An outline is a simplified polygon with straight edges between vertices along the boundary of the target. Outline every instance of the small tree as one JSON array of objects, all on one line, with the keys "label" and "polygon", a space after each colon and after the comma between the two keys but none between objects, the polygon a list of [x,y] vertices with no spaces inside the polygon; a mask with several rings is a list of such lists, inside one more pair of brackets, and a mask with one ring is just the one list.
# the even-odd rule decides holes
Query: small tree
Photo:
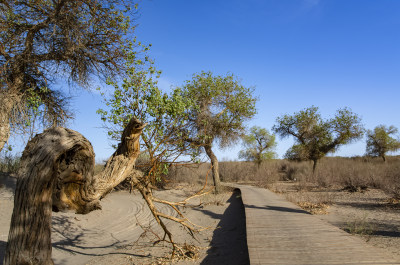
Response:
[{"label": "small tree", "polygon": [[257,126],[253,126],[250,130],[249,134],[242,137],[243,144],[244,150],[241,150],[239,154],[239,158],[247,160],[254,161],[259,168],[263,161],[276,157],[276,153],[273,150],[277,144],[275,140],[275,135],[268,132],[268,130]]},{"label": "small tree", "polygon": [[218,167],[218,160],[213,151],[214,144],[217,142],[222,149],[236,142],[245,131],[244,122],[252,118],[256,112],[255,104],[257,99],[253,95],[254,89],[243,86],[233,74],[228,74],[225,76],[215,76],[210,72],[203,72],[192,75],[192,80],[187,81],[182,90],[182,97],[194,100],[194,106],[186,111],[188,126],[184,127],[182,131],[185,141],[197,147],[202,147],[211,161],[215,189],[217,193],[220,191],[220,181]]},{"label": "small tree", "polygon": [[[158,241],[167,241],[173,245],[173,255],[176,249],[176,245],[172,239],[172,234],[168,229],[164,220],[168,219],[183,225],[192,235],[199,227],[190,222],[183,214],[178,206],[186,205],[187,200],[180,202],[171,202],[154,197],[152,191],[153,185],[159,182],[168,172],[169,167],[174,164],[192,162],[198,157],[197,148],[193,148],[189,143],[185,142],[181,132],[186,125],[188,119],[186,110],[192,108],[193,102],[189,97],[182,97],[182,89],[174,88],[170,94],[165,93],[158,88],[157,81],[161,71],[156,71],[153,61],[145,55],[143,60],[137,57],[137,52],[130,51],[127,55],[127,76],[122,83],[109,79],[107,84],[113,87],[113,91],[111,95],[102,94],[107,107],[98,111],[111,139],[116,140],[121,138],[122,130],[130,119],[138,118],[146,122],[146,126],[141,133],[141,141],[137,143],[136,148],[142,147],[146,163],[135,166],[143,172],[143,176],[130,178],[132,186],[139,190],[158,224],[160,225],[165,233],[163,239]],[[175,216],[165,214],[158,209],[155,202],[170,206],[176,214]],[[149,47],[142,46],[141,56],[147,54]],[[199,191],[196,196],[202,193]]]},{"label": "small tree", "polygon": [[[169,94],[165,93],[158,88],[157,84],[161,71],[157,71],[152,60],[146,55],[143,61],[137,57],[137,52],[130,52],[128,56],[127,69],[127,76],[121,85],[116,81],[108,80],[107,84],[113,87],[113,94],[107,95],[103,92],[101,93],[107,106],[107,109],[100,109],[96,112],[100,114],[108,134],[112,140],[118,140],[127,122],[133,117],[144,121],[148,124],[143,131],[141,139],[142,153],[147,159],[146,163],[140,165],[145,173],[147,179],[153,184],[160,180],[161,176],[166,174],[169,166],[178,163],[187,163],[182,159],[190,159],[193,161],[197,156],[197,150],[182,139],[181,129],[187,125],[187,119],[186,110],[192,107],[193,101],[189,98],[182,97],[182,92],[180,88],[176,88]],[[147,54],[149,47],[143,46],[142,54]]]},{"label": "small tree", "polygon": [[318,161],[328,153],[336,151],[339,146],[344,145],[361,138],[363,135],[364,130],[359,117],[348,109],[346,108],[338,110],[334,118],[327,120],[322,119],[317,107],[312,106],[291,115],[284,115],[276,120],[277,124],[273,126],[273,130],[282,137],[294,136],[296,143],[286,154],[287,158],[299,160],[309,160],[313,161],[313,174],[315,171]]},{"label": "small tree", "polygon": [[375,127],[373,131],[367,129],[367,137],[366,154],[370,156],[376,156],[382,157],[383,161],[386,162],[386,152],[392,152],[396,151],[400,149],[400,140],[394,138],[390,135],[395,135],[399,130],[393,126],[387,127],[383,125],[378,125],[380,126]]}]

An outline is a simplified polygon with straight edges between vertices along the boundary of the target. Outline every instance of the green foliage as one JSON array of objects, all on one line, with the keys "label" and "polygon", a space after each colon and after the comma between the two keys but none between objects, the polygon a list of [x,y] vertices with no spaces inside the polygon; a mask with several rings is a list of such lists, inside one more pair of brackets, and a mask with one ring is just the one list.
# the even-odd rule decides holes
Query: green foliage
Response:
[{"label": "green foliage", "polygon": [[256,114],[255,104],[257,99],[253,94],[255,88],[248,88],[242,85],[238,79],[232,74],[228,74],[224,76],[216,76],[209,72],[201,72],[192,76],[192,80],[187,80],[182,89],[182,97],[192,99],[194,103],[193,107],[187,110],[189,126],[185,128],[185,135],[187,140],[200,146],[211,145],[215,139],[219,142],[220,147],[226,147],[238,140],[245,130],[244,123]]},{"label": "green foliage", "polygon": [[347,144],[362,137],[364,132],[361,120],[358,116],[346,108],[338,110],[334,118],[327,120],[322,119],[317,107],[312,106],[291,115],[285,115],[278,117],[274,126],[273,130],[282,137],[293,136],[296,141],[295,145],[287,152],[285,156],[290,159],[297,160],[310,160],[314,161],[314,171],[317,161],[323,157],[328,153],[336,151],[339,146]]},{"label": "green foliage", "polygon": [[276,158],[276,154],[273,150],[277,144],[275,140],[275,135],[269,133],[267,129],[256,126],[253,126],[250,130],[249,134],[242,136],[244,150],[241,150],[239,154],[239,158],[244,159],[250,161],[254,161],[259,167],[262,162],[268,159]]},{"label": "green foliage", "polygon": [[294,144],[292,147],[287,150],[284,156],[284,158],[294,161],[305,161],[309,159],[308,157],[309,155],[307,151],[307,148],[304,148],[304,145],[298,144]]},{"label": "green foliage", "polygon": [[184,138],[185,142],[196,148],[202,147],[211,161],[215,188],[215,192],[219,193],[221,189],[218,167],[218,160],[212,150],[213,143],[217,141],[222,149],[236,142],[245,131],[244,122],[252,118],[256,114],[255,104],[257,99],[253,95],[254,88],[245,88],[233,74],[228,74],[225,76],[215,76],[210,72],[202,72],[197,74],[193,74],[192,79],[187,81],[182,88],[182,97],[193,100],[194,105],[185,112],[187,116],[187,126],[183,127],[181,131]]},{"label": "green foliage", "polygon": [[179,88],[174,88],[170,94],[165,93],[158,88],[157,80],[162,72],[155,69],[154,62],[146,55],[150,47],[139,44],[143,49],[140,51],[127,51],[127,76],[120,85],[117,81],[109,79],[106,83],[114,88],[111,96],[101,92],[108,109],[99,109],[98,111],[111,139],[118,141],[120,139],[123,129],[133,116],[143,121],[148,123],[141,136],[141,145],[144,149],[142,156],[145,156],[147,162],[140,165],[146,172],[150,178],[154,181],[160,180],[160,175],[167,175],[169,166],[173,163],[182,162],[183,157],[188,157],[194,160],[197,156],[197,150],[190,147],[187,143],[182,140],[182,128],[185,127],[188,119],[186,110],[192,108],[193,102],[190,98],[182,96],[182,90]]},{"label": "green foliage", "polygon": [[366,154],[370,156],[377,156],[382,157],[385,162],[386,158],[386,152],[396,151],[400,149],[400,140],[394,138],[390,136],[398,133],[398,129],[393,126],[387,127],[383,125],[378,125],[380,126],[375,127],[373,131],[367,129],[367,137]]},{"label": "green foliage", "polygon": [[[62,80],[79,87],[89,87],[92,77],[106,78],[123,72],[125,50],[129,47],[135,27],[131,22],[136,13],[131,11],[133,5],[133,1],[117,0],[97,0],[51,1],[40,0],[34,1],[23,1],[5,0],[0,2],[0,114],[8,120],[13,134],[33,133],[34,127],[38,125],[40,129],[56,125],[62,125],[68,119],[72,117],[69,107],[69,97],[57,89],[57,82]],[[2,120],[0,127],[9,127],[4,125]]]}]

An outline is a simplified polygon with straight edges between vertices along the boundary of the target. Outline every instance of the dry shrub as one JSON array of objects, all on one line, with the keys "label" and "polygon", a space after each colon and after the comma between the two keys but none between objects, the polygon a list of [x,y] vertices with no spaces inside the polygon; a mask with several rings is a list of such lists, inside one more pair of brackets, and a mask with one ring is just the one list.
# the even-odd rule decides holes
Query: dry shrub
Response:
[{"label": "dry shrub", "polygon": [[258,167],[255,163],[251,162],[245,162],[231,161],[221,162],[219,168],[222,181],[229,182],[253,183],[259,186],[266,186],[281,179],[279,168],[281,167],[281,160],[269,160],[264,162]]},{"label": "dry shrub", "polygon": [[[312,163],[309,161],[297,162],[285,160],[270,160],[263,163],[258,167],[252,162],[225,161],[219,163],[219,169],[221,180],[225,182],[247,183],[256,185],[262,187],[269,187],[273,183],[280,180],[287,181],[292,181],[297,183],[297,190],[308,190],[312,189],[316,186],[327,188],[332,188],[345,189],[349,191],[362,191],[368,188],[379,188],[387,192],[396,198],[400,198],[400,156],[395,157],[388,157],[386,164],[380,158],[358,157],[353,158],[337,157],[324,157],[318,164],[315,174],[312,174]],[[186,183],[192,185],[203,185],[210,166],[209,162],[192,166],[186,166],[172,167],[167,179],[173,183]],[[213,184],[211,172],[209,173],[208,180],[209,185]]]},{"label": "dry shrub", "polygon": [[19,167],[20,163],[20,156],[11,154],[6,152],[5,153],[0,155],[0,172],[11,173],[16,173]]},{"label": "dry shrub", "polygon": [[328,157],[321,160],[316,171],[315,180],[319,185],[324,187],[333,186],[338,186],[351,191],[361,191],[370,188],[379,188],[391,193],[395,196],[400,196],[400,157],[389,157],[386,163],[377,158],[370,158],[358,157],[354,158]]},{"label": "dry shrub", "polygon": [[211,166],[210,163],[202,163],[200,164],[178,165],[173,166],[169,169],[168,176],[166,176],[166,181],[170,184],[175,185],[184,184],[188,184],[194,186],[204,185],[207,177],[207,185],[213,185],[212,174],[210,170]]},{"label": "dry shrub", "polygon": [[220,176],[222,181],[227,182],[244,182],[251,181],[252,179],[252,175],[254,175],[254,171],[256,170],[254,163],[250,162],[227,161],[224,161],[219,163],[219,170]]},{"label": "dry shrub", "polygon": [[400,199],[400,160],[398,163],[387,168],[386,169],[384,174],[382,178],[383,178],[381,185],[381,189],[382,189],[392,195],[395,199]]},{"label": "dry shrub", "polygon": [[305,181],[310,181],[311,172],[312,168],[310,162],[306,161],[298,162],[295,161],[281,160],[280,171],[282,174],[281,180],[300,181],[307,182]]}]

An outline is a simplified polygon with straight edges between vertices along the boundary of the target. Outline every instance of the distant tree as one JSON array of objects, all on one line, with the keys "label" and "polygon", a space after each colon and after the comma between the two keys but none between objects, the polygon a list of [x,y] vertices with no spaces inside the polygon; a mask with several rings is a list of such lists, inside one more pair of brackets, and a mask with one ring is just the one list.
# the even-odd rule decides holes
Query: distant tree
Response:
[{"label": "distant tree", "polygon": [[277,144],[275,140],[275,135],[268,132],[268,130],[257,126],[253,126],[250,130],[249,134],[242,136],[244,150],[241,150],[239,154],[239,158],[244,159],[251,161],[253,161],[257,164],[258,168],[264,160],[275,158],[276,154],[273,150]]},{"label": "distant tree", "polygon": [[187,110],[188,124],[182,132],[186,141],[195,146],[202,147],[211,161],[214,182],[216,193],[220,192],[220,182],[218,166],[218,160],[213,151],[214,144],[218,143],[221,148],[229,146],[238,140],[245,130],[244,122],[252,118],[256,112],[255,104],[257,99],[253,94],[255,89],[243,86],[237,78],[232,74],[228,74],[224,76],[216,76],[209,72],[203,72],[193,75],[192,80],[187,81],[182,88],[182,98],[191,98],[194,102],[194,106]]},{"label": "distant tree", "polygon": [[312,106],[291,115],[285,115],[278,117],[272,130],[282,137],[294,136],[296,143],[286,154],[286,158],[300,160],[309,160],[313,161],[313,172],[315,172],[318,160],[325,156],[328,153],[336,151],[339,146],[347,144],[362,137],[364,132],[361,120],[358,116],[346,108],[338,110],[334,118],[327,120],[322,119],[317,107]]},{"label": "distant tree", "polygon": [[47,1],[41,0],[31,1],[2,0],[0,4],[0,152],[12,132],[23,131],[28,127],[32,126],[33,121],[39,121],[44,128],[62,124],[72,115],[68,108],[68,97],[57,87],[57,83],[66,83],[78,87],[89,87],[93,77],[105,78],[120,73],[124,68],[125,50],[130,48],[134,45],[131,41],[134,27],[131,22],[134,12],[130,11],[135,5],[129,0],[59,0]]},{"label": "distant tree", "polygon": [[380,126],[375,127],[373,131],[367,129],[367,137],[366,154],[370,156],[377,156],[381,157],[386,163],[386,152],[396,151],[400,149],[400,140],[394,138],[390,136],[398,133],[398,129],[393,126],[387,127],[383,125],[378,125]]}]

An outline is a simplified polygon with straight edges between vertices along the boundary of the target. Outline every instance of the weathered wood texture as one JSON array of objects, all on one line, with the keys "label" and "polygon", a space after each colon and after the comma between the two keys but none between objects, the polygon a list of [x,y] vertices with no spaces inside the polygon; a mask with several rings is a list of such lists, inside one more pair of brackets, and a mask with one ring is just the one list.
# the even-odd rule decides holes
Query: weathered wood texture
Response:
[{"label": "weathered wood texture", "polygon": [[88,140],[80,134],[72,130],[60,127],[49,129],[33,138],[27,145],[22,156],[15,195],[13,212],[4,263],[5,265],[24,264],[53,264],[51,257],[51,215],[52,209],[56,211],[72,210],[83,214],[101,208],[99,200],[127,177],[140,174],[134,168],[135,161],[139,154],[139,139],[141,132],[145,125],[138,120],[132,119],[124,130],[122,138],[117,150],[108,161],[102,173],[93,177],[93,172],[95,160],[92,146]]}]

